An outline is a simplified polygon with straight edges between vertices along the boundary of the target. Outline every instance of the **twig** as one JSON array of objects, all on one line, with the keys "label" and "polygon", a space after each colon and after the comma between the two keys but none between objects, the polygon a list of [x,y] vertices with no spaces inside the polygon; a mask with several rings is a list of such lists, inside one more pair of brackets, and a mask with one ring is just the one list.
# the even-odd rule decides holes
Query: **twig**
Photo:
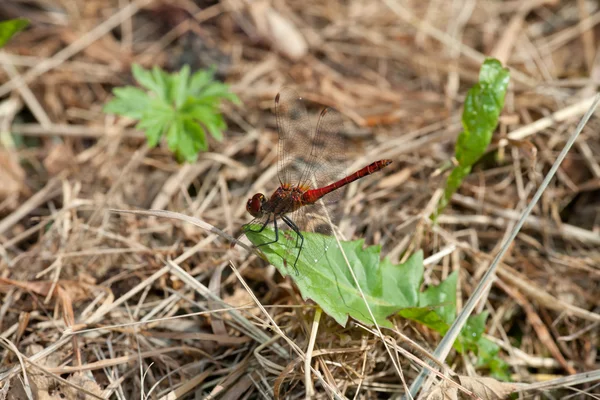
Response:
[{"label": "twig", "polygon": [[322,313],[322,309],[318,305],[315,309],[315,313],[313,319],[313,323],[312,327],[309,341],[306,353],[305,364],[305,386],[306,390],[305,397],[308,400],[312,399],[315,394],[311,376],[310,371],[315,342],[318,331],[319,323]]},{"label": "twig", "polygon": [[232,244],[236,244],[251,252],[255,252],[255,249],[238,240],[230,235],[211,225],[197,218],[174,212],[165,210],[129,210],[109,209],[110,212],[128,214],[152,216],[174,219],[190,223],[203,229],[209,232],[220,236],[231,242]]},{"label": "twig", "polygon": [[515,130],[508,134],[508,138],[511,140],[521,140],[527,137],[552,126],[555,124],[580,115],[590,108],[596,96],[594,96],[581,100],[576,103],[555,112],[549,116],[540,119],[530,124]]},{"label": "twig", "polygon": [[56,135],[57,136],[88,138],[100,138],[115,135],[121,135],[128,138],[145,139],[144,133],[134,129],[124,129],[116,127],[103,127],[76,125],[53,124],[47,128],[39,124],[29,124],[12,124],[11,129],[14,133],[27,136],[39,136],[43,137]]}]

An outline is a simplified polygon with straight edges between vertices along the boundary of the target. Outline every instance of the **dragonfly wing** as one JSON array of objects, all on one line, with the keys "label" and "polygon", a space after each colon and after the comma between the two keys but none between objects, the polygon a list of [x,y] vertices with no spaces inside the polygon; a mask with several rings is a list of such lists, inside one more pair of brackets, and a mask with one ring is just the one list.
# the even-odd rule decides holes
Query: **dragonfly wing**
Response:
[{"label": "dragonfly wing", "polygon": [[304,100],[293,89],[283,88],[277,96],[275,101],[276,115],[279,134],[279,159],[278,172],[280,183],[313,188],[321,187],[340,179],[345,168],[345,147],[340,131],[343,127],[343,119],[340,113],[333,109],[326,108],[320,113],[317,122],[313,124],[307,110]]},{"label": "dragonfly wing", "polygon": [[[340,133],[344,125],[344,120],[341,114],[336,110],[329,108],[325,108],[319,115],[316,125],[315,131],[310,148],[310,153],[308,157],[310,161],[304,170],[299,183],[315,188],[320,188],[341,179],[346,166],[346,146]],[[333,192],[327,196],[330,200],[334,197],[339,198],[342,191],[339,189],[336,197]]]},{"label": "dragonfly wing", "polygon": [[287,88],[283,88],[276,97],[275,102],[276,117],[277,121],[279,138],[278,147],[278,176],[281,184],[289,184],[294,186],[298,184],[304,168],[310,161],[307,156],[311,153],[311,145],[314,130],[311,123],[304,101],[293,89]]}]

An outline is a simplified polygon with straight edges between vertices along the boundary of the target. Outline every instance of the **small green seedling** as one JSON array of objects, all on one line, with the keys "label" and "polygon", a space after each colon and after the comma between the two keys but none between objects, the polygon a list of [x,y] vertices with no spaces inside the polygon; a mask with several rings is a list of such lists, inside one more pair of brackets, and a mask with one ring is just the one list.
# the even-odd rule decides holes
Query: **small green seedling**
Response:
[{"label": "small green seedling", "polygon": [[198,151],[206,151],[208,147],[206,135],[206,130],[216,139],[220,141],[223,137],[222,132],[227,127],[219,109],[220,104],[223,99],[239,104],[238,96],[230,92],[228,85],[214,80],[214,70],[201,70],[190,76],[190,68],[186,65],[179,72],[170,74],[155,66],[151,71],[134,64],[131,69],[135,79],[145,90],[131,86],[112,89],[115,97],[105,105],[104,112],[126,116],[140,121],[135,128],[145,132],[149,147],[156,147],[163,135],[166,135],[168,147],[175,155],[178,161],[195,162]]},{"label": "small green seedling", "polygon": [[510,77],[508,69],[504,68],[498,60],[490,58],[485,60],[480,70],[479,81],[468,91],[465,101],[462,117],[463,130],[458,137],[455,147],[455,157],[459,164],[451,172],[447,180],[444,194],[438,206],[436,215],[440,214],[447,205],[453,195],[460,186],[465,177],[470,173],[472,167],[484,154],[491,141],[493,133],[498,124],[499,116],[503,108]]}]

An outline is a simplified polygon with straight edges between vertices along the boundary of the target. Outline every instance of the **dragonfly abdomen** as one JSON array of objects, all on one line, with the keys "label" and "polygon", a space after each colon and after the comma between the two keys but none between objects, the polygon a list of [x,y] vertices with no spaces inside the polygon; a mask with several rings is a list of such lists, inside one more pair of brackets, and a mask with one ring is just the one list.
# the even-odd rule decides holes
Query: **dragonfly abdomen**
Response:
[{"label": "dragonfly abdomen", "polygon": [[349,175],[327,186],[306,191],[302,196],[302,201],[306,204],[310,204],[315,202],[327,194],[348,184],[356,180],[374,173],[382,169],[391,164],[392,160],[385,159],[383,160],[376,161]]}]

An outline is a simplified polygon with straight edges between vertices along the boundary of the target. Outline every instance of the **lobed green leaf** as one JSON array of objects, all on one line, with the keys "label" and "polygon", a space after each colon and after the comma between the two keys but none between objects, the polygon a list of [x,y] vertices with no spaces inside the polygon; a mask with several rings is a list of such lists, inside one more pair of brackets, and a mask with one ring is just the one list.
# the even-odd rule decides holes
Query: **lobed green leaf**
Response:
[{"label": "lobed green leaf", "polygon": [[192,119],[186,118],[184,121],[184,128],[186,132],[187,136],[193,139],[193,143],[196,154],[199,151],[207,151],[208,147],[204,130],[201,126]]},{"label": "lobed green leaf", "polygon": [[184,65],[178,74],[172,75],[176,77],[174,88],[175,94],[174,92],[175,107],[179,110],[186,100],[188,96],[188,88],[190,69],[189,65]]},{"label": "lobed green leaf", "polygon": [[152,77],[157,86],[156,94],[161,100],[167,104],[172,104],[171,91],[171,80],[170,76],[157,66],[154,66],[151,72]]},{"label": "lobed green leaf", "polygon": [[229,87],[222,83],[213,81],[214,70],[199,71],[190,76],[190,67],[186,65],[177,73],[170,74],[155,66],[151,71],[147,70],[136,64],[132,64],[132,73],[135,79],[146,91],[133,87],[114,88],[115,98],[104,106],[104,112],[126,116],[139,120],[136,127],[145,132],[150,147],[156,146],[163,135],[167,135],[167,145],[179,161],[194,162],[199,151],[206,151],[208,147],[206,135],[207,130],[216,140],[221,140],[223,136],[222,132],[226,127],[225,121],[219,111],[220,102],[224,99],[239,103],[238,97],[229,92]]},{"label": "lobed green leaf", "polygon": [[113,94],[116,96],[104,106],[103,111],[107,113],[115,114],[129,117],[135,119],[141,119],[147,110],[150,104],[150,99],[146,92],[138,88],[130,86],[113,89]]},{"label": "lobed green leaf", "polygon": [[190,81],[188,92],[191,96],[196,97],[200,96],[203,89],[209,83],[213,80],[215,68],[212,68],[208,70],[200,70],[193,74]]},{"label": "lobed green leaf", "polygon": [[149,90],[158,96],[164,89],[161,85],[161,82],[155,81],[153,74],[149,71],[144,69],[138,64],[132,64],[132,74],[134,78],[140,85]]},{"label": "lobed green leaf", "polygon": [[[345,326],[349,316],[366,324],[372,325],[373,321],[365,304],[365,299],[378,324],[387,327],[392,326],[387,317],[398,312],[401,308],[416,306],[418,299],[418,287],[423,274],[423,255],[420,251],[411,256],[405,264],[395,265],[387,261],[380,262],[380,246],[363,247],[363,240],[341,242],[342,248],[365,296],[363,299],[348,268],[342,252],[333,241],[329,243],[329,250],[316,262],[309,251],[301,251],[296,266],[298,273],[290,272],[304,300],[311,299],[340,324]],[[279,242],[260,247],[266,257],[284,276],[294,269],[284,261],[281,255],[287,254],[287,249]],[[267,243],[274,239],[274,232],[268,228],[259,233],[246,230],[246,234],[250,241],[256,245]],[[303,232],[305,247],[321,246],[323,242],[323,235]],[[258,230],[256,226],[250,229]]]}]

